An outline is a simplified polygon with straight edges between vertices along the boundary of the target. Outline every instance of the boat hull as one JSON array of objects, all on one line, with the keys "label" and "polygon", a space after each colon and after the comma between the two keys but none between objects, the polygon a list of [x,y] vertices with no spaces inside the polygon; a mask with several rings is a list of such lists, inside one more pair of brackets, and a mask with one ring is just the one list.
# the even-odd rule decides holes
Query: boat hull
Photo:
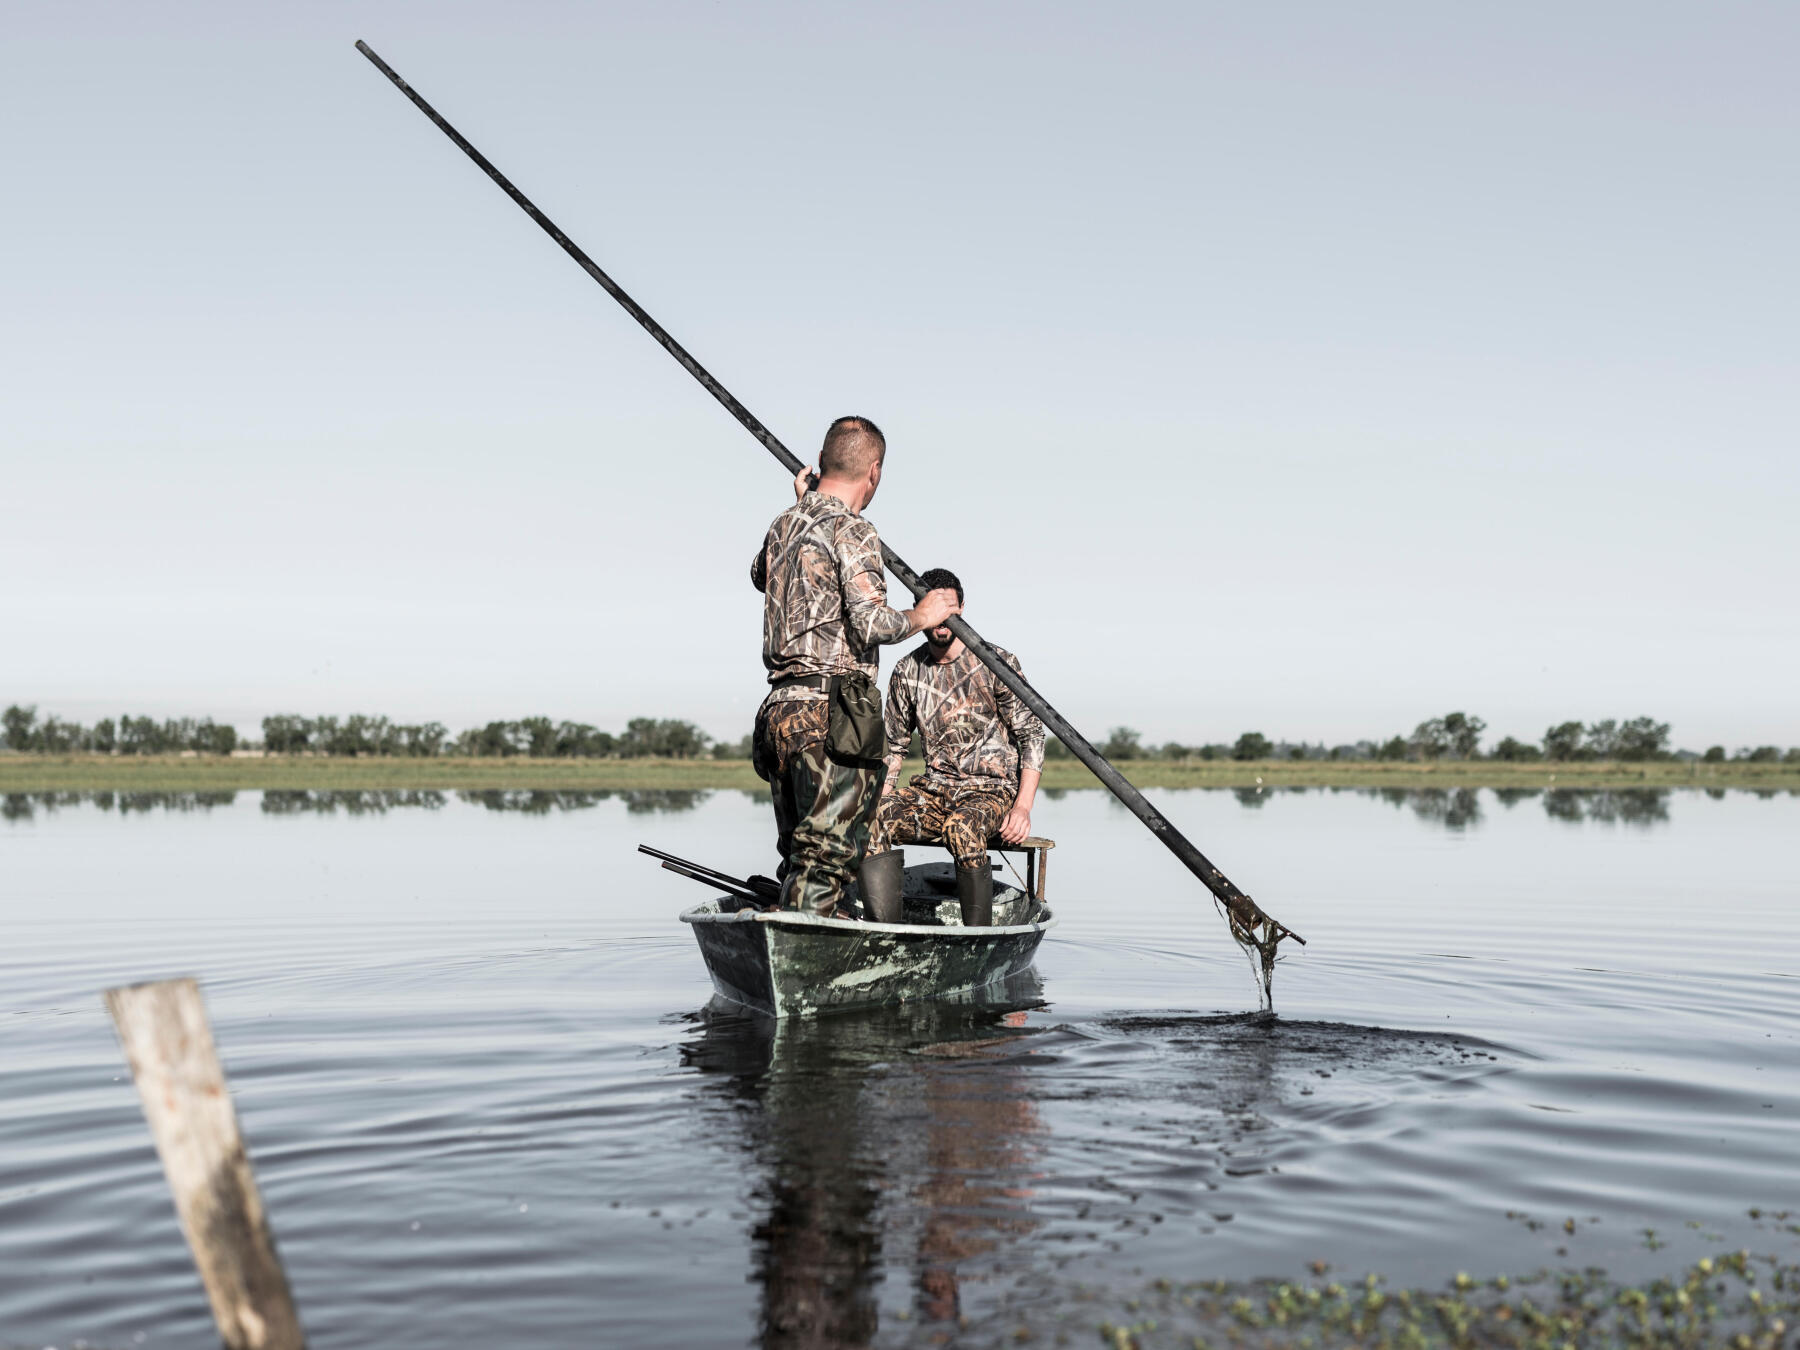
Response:
[{"label": "boat hull", "polygon": [[680,918],[691,925],[717,992],[734,1003],[776,1017],[807,1016],[834,1009],[873,1007],[952,996],[985,988],[1029,968],[1044,933],[1056,922],[1047,909],[1037,903],[1028,923],[971,929],[924,924],[884,924],[822,918],[791,911],[722,913],[714,901],[684,911]]}]

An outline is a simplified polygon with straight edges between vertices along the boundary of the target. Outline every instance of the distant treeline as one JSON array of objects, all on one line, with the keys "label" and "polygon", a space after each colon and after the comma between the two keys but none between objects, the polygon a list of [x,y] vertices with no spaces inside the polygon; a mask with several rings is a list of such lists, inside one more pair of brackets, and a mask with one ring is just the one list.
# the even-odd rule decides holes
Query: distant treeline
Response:
[{"label": "distant treeline", "polygon": [[[1505,762],[1662,761],[1693,759],[1710,762],[1800,763],[1800,748],[1741,747],[1733,754],[1716,745],[1701,753],[1669,749],[1670,725],[1645,716],[1627,720],[1607,719],[1589,724],[1571,720],[1551,726],[1536,744],[1505,736],[1484,754],[1480,745],[1488,724],[1481,718],[1459,711],[1422,721],[1410,734],[1396,735],[1385,741],[1366,740],[1330,747],[1320,743],[1276,741],[1258,731],[1245,732],[1232,744],[1186,745],[1171,741],[1159,747],[1145,746],[1138,730],[1116,726],[1099,749],[1110,760],[1155,759],[1169,761],[1261,760],[1396,761],[1489,760]],[[1046,758],[1072,758],[1070,750],[1051,736],[1046,743]]]},{"label": "distant treeline", "polygon": [[210,719],[172,719],[159,722],[151,718],[125,716],[103,719],[90,728],[52,715],[38,722],[35,707],[12,705],[0,716],[6,748],[20,752],[53,753],[89,752],[107,754],[145,755],[190,752],[227,755],[240,746],[238,734],[234,726],[217,724]]},{"label": "distant treeline", "polygon": [[[382,717],[356,714],[343,718],[280,715],[263,719],[263,749],[272,754],[319,754],[345,756],[431,756],[569,758],[698,758],[711,751],[718,758],[738,757],[740,747],[733,743],[717,742],[693,723],[678,719],[634,718],[617,734],[586,724],[539,717],[489,722],[451,737],[442,723],[399,724]],[[748,757],[747,743],[741,750]]]},{"label": "distant treeline", "polygon": [[157,722],[149,718],[104,719],[90,728],[51,715],[39,721],[35,706],[11,706],[3,713],[5,747],[18,752],[143,755],[181,753],[227,754],[240,749],[259,749],[269,754],[359,757],[440,757],[638,758],[643,757],[696,758],[710,753],[716,758],[749,758],[749,737],[737,742],[717,742],[693,723],[678,719],[635,718],[617,735],[586,724],[537,717],[490,722],[452,736],[442,723],[407,724],[372,715],[305,717],[290,713],[262,718],[262,742],[241,742],[234,726],[184,719]]},{"label": "distant treeline", "polygon": [[[3,714],[5,747],[19,753],[223,754],[247,748],[271,754],[364,757],[700,758],[748,759],[751,737],[719,742],[689,720],[634,718],[617,734],[587,724],[536,717],[486,723],[452,736],[442,723],[407,724],[372,715],[306,717],[284,713],[263,718],[261,742],[241,742],[235,727],[205,719],[108,718],[88,727],[52,715],[39,720],[35,706],[12,705]],[[1714,746],[1701,753],[1669,749],[1670,725],[1648,717],[1554,724],[1535,744],[1507,735],[1483,753],[1484,719],[1462,711],[1421,721],[1410,734],[1334,746],[1273,740],[1259,731],[1245,732],[1232,743],[1143,745],[1140,731],[1115,726],[1099,748],[1110,760],[1269,760],[1390,761],[1489,760],[1506,762],[1657,761],[1800,763],[1800,748]],[[1045,747],[1048,759],[1071,759],[1069,749],[1052,736]]]}]

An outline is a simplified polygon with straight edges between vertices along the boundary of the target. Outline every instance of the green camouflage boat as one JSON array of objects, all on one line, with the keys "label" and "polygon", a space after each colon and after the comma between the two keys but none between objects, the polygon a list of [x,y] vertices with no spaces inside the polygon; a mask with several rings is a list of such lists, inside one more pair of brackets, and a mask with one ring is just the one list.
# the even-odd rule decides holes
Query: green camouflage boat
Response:
[{"label": "green camouflage boat", "polygon": [[825,1011],[941,999],[989,987],[1029,968],[1045,932],[1056,922],[1044,899],[1045,855],[1054,843],[1035,838],[997,850],[1025,854],[1027,873],[1012,885],[995,872],[991,926],[963,927],[952,863],[936,861],[903,869],[904,923],[875,923],[856,918],[828,918],[770,907],[770,883],[764,878],[736,878],[644,846],[640,850],[661,859],[664,867],[722,892],[721,898],[698,904],[679,915],[692,929],[718,995],[745,1008],[774,1017],[810,1016]]}]

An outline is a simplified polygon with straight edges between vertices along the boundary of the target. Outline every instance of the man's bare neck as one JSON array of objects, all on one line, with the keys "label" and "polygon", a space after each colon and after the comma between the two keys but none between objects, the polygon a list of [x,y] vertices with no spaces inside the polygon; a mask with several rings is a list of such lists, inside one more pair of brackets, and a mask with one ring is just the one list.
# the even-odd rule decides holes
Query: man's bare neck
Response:
[{"label": "man's bare neck", "polygon": [[818,493],[833,497],[841,502],[855,515],[859,515],[863,504],[861,484],[830,477],[822,477],[816,489]]}]

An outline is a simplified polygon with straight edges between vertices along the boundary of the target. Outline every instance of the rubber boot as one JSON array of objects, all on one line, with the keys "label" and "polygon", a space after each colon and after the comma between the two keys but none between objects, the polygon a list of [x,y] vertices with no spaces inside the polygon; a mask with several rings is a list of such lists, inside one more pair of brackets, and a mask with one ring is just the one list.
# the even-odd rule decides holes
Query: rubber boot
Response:
[{"label": "rubber boot", "polygon": [[883,923],[903,923],[903,851],[896,849],[864,858],[859,874],[859,880],[864,918],[869,921]]},{"label": "rubber boot", "polygon": [[963,925],[967,928],[992,926],[993,905],[992,901],[993,887],[992,871],[987,857],[983,856],[976,868],[964,868],[959,861],[955,869],[958,897],[962,913]]},{"label": "rubber boot", "polygon": [[777,906],[781,910],[805,913],[827,918],[841,917],[835,902],[826,904],[822,909],[820,887],[816,882],[809,886],[805,874],[797,869],[792,871],[784,878],[780,891]]},{"label": "rubber boot", "polygon": [[774,907],[779,910],[801,910],[800,882],[798,872],[790,871],[783,877]]}]

